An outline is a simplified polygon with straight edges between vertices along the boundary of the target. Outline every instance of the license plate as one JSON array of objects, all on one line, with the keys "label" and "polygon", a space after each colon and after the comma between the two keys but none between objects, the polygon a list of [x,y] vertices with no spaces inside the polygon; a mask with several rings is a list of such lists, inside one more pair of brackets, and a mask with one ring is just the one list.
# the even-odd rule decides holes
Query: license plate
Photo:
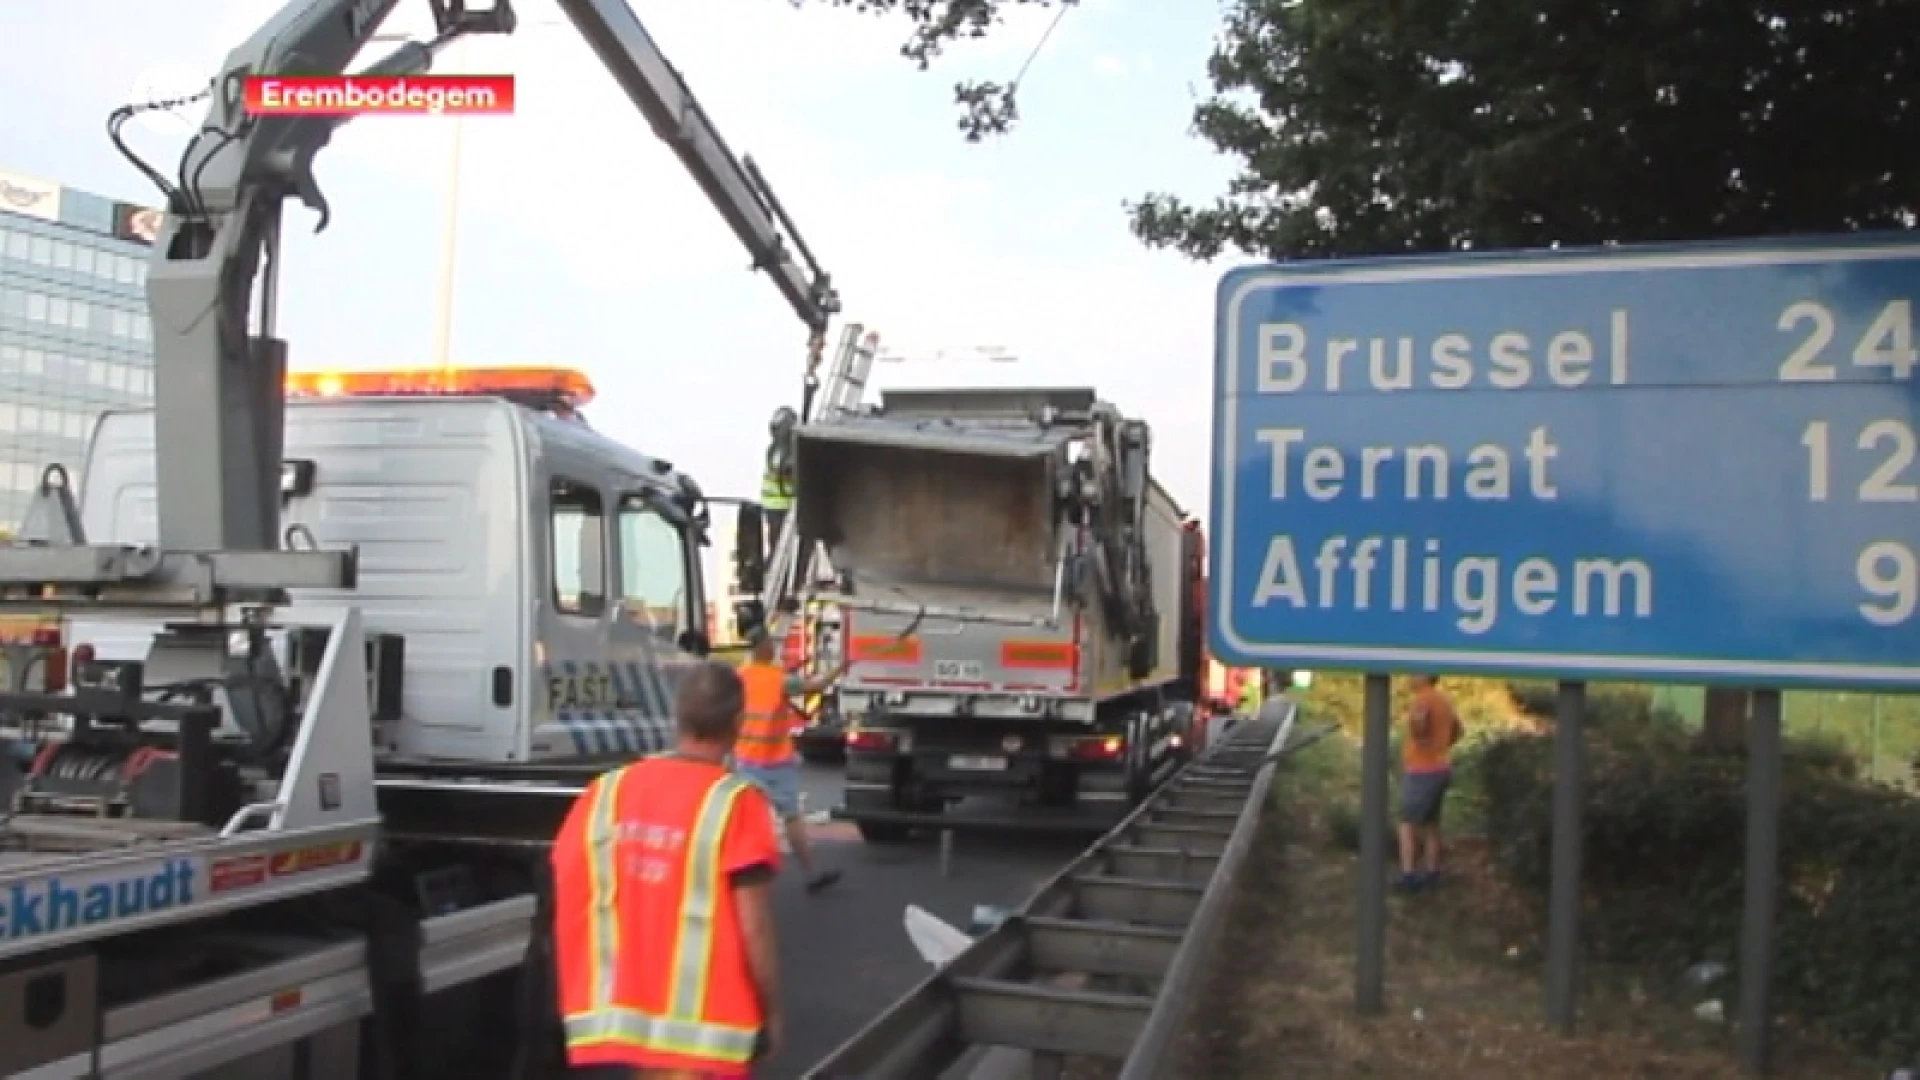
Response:
[{"label": "license plate", "polygon": [[979,755],[955,755],[950,758],[950,765],[954,770],[977,771],[1001,771],[1007,767],[1007,759],[1001,756]]},{"label": "license plate", "polygon": [[935,680],[977,682],[982,680],[983,670],[981,663],[950,660],[936,660],[933,667]]}]

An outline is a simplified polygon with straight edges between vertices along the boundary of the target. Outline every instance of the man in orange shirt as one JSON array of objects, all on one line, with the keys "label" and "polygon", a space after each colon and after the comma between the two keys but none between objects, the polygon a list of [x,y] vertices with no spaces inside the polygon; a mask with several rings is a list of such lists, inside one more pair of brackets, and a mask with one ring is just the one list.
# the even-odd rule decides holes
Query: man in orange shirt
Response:
[{"label": "man in orange shirt", "polygon": [[815,893],[838,882],[840,871],[817,867],[799,802],[801,778],[800,759],[791,734],[797,721],[791,699],[824,692],[848,669],[845,658],[832,670],[812,679],[787,671],[777,660],[773,638],[763,627],[752,634],[750,662],[739,669],[745,689],[745,720],[732,758],[736,772],[759,787],[770,799],[783,824],[791,848],[805,873],[807,890]]},{"label": "man in orange shirt", "polygon": [[781,861],[768,800],[755,786],[732,775],[726,764],[742,723],[745,688],[730,666],[704,662],[681,679],[675,706],[679,745],[670,753],[638,761],[597,778],[574,804],[552,847],[556,971],[569,1066],[614,1076],[683,1080],[743,1080],[780,1041],[781,1019],[771,883]]},{"label": "man in orange shirt", "polygon": [[1401,822],[1399,826],[1400,889],[1414,889],[1437,882],[1440,873],[1442,807],[1451,782],[1451,751],[1463,735],[1463,729],[1450,698],[1440,689],[1438,677],[1423,674],[1412,677],[1413,701],[1408,712],[1402,750]]}]

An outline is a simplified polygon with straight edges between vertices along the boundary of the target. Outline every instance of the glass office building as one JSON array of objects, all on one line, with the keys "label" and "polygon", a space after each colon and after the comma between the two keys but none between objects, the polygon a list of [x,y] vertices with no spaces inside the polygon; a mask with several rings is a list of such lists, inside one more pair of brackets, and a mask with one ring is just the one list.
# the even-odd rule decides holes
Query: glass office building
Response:
[{"label": "glass office building", "polygon": [[161,216],[155,210],[115,201],[25,175],[0,171],[0,530],[17,528],[47,464],[62,463],[77,483],[96,417],[107,408],[147,404],[153,393],[151,331],[145,295],[146,260]]}]

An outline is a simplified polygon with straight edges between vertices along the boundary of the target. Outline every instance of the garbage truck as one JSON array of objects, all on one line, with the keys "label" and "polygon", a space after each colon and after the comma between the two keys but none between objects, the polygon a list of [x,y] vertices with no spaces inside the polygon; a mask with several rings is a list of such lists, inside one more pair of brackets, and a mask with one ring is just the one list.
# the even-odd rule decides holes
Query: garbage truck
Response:
[{"label": "garbage truck", "polygon": [[847,722],[845,798],[836,815],[855,824],[869,843],[896,843],[926,828],[1088,829],[1108,826],[1171,774],[1189,748],[1205,668],[1198,584],[1204,572],[1203,534],[1151,474],[1151,428],[1086,389],[888,391],[877,405],[796,432],[796,516],[801,534],[822,547],[835,573],[831,589],[850,666],[839,692]]}]

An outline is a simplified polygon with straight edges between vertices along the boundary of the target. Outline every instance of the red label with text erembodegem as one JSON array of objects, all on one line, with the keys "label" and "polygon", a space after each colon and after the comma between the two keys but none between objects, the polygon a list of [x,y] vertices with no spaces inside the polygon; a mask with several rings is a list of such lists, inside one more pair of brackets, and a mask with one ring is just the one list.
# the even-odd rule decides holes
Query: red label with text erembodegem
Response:
[{"label": "red label with text erembodegem", "polygon": [[515,87],[514,76],[441,76],[422,75],[391,77],[357,76],[300,77],[259,76],[244,80],[244,104],[252,115],[320,116],[506,114],[514,111]]}]

